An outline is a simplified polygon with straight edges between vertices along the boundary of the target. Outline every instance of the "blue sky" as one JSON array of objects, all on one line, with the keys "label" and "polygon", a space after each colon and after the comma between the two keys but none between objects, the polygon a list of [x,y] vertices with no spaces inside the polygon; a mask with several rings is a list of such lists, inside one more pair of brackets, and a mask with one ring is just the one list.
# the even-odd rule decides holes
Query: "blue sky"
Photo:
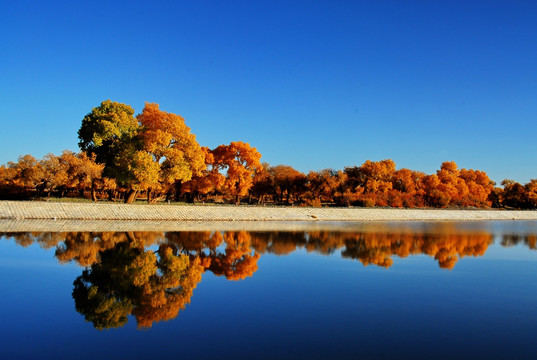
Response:
[{"label": "blue sky", "polygon": [[16,160],[19,155],[30,153],[37,157],[67,149],[77,150],[77,133],[84,115],[106,98],[129,104],[139,113],[145,101],[160,103],[160,109],[182,115],[202,145],[211,147],[237,140],[247,141],[264,155],[262,160],[274,165],[284,163],[303,171],[359,165],[366,160],[393,159],[398,166],[434,173],[443,161],[455,160],[460,167],[485,170],[494,181],[510,178],[524,183],[537,176],[537,157],[534,138],[537,127],[537,1],[155,1],[151,2],[1,1],[0,30],[2,37],[0,64],[0,164]]}]

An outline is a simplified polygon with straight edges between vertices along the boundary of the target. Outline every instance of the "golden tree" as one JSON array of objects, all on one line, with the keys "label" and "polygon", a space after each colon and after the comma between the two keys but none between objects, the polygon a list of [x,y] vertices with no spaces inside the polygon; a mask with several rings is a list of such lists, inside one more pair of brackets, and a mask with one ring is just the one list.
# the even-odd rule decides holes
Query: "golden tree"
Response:
[{"label": "golden tree", "polygon": [[200,175],[195,176],[190,180],[181,184],[181,194],[187,195],[189,202],[194,202],[194,200],[197,196],[222,191],[226,181],[226,177],[218,171],[218,167],[214,166],[215,162],[213,152],[207,147],[201,147],[205,164],[205,168]]},{"label": "golden tree", "polygon": [[20,156],[17,163],[8,162],[7,166],[9,169],[9,174],[11,178],[9,181],[13,187],[18,188],[24,191],[30,191],[34,190],[43,183],[44,171],[42,164],[35,158],[31,155]]},{"label": "golden tree", "polygon": [[261,155],[256,148],[252,147],[247,143],[239,141],[237,142],[232,142],[228,145],[221,145],[211,151],[214,158],[213,168],[219,172],[225,172],[224,190],[230,197],[234,198],[238,205],[241,196],[247,195],[249,190],[252,186],[255,173],[263,168],[260,162]]},{"label": "golden tree", "polygon": [[306,185],[307,177],[302,173],[287,165],[278,165],[269,168],[268,171],[271,177],[273,186],[273,190],[276,198],[279,203],[285,203],[289,204],[291,199],[298,200],[300,195],[306,192]]},{"label": "golden tree", "polygon": [[141,126],[140,137],[142,144],[142,151],[138,152],[136,156],[138,167],[137,178],[141,180],[141,188],[148,189],[149,195],[151,201],[151,190],[160,187],[166,190],[174,183],[189,181],[194,176],[201,175],[202,170],[206,168],[203,151],[197,142],[196,138],[181,116],[160,110],[158,104],[152,103],[146,103],[142,113],[136,116]]}]

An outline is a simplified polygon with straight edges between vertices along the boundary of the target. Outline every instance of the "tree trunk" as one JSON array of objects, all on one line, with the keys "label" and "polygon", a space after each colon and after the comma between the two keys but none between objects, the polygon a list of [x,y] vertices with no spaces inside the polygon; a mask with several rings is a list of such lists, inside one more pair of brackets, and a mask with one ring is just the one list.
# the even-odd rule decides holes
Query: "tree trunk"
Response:
[{"label": "tree trunk", "polygon": [[128,195],[125,200],[126,205],[127,204],[130,204],[134,202],[136,198],[137,192],[139,191],[132,189],[131,189],[128,194]]},{"label": "tree trunk", "polygon": [[181,181],[176,181],[175,184],[175,201],[180,201],[181,193],[182,184]]},{"label": "tree trunk", "polygon": [[192,204],[194,203],[195,195],[191,192],[187,192],[189,193],[185,193],[187,203],[192,203]]},{"label": "tree trunk", "polygon": [[148,188],[147,191],[147,202],[150,203],[152,202],[152,192],[151,188]]},{"label": "tree trunk", "polygon": [[127,233],[126,232],[127,238],[130,244],[135,243],[136,241],[136,237],[134,233],[135,232],[128,232]]},{"label": "tree trunk", "polygon": [[91,197],[93,202],[97,202],[97,199],[96,192],[95,188],[92,187],[91,192]]}]

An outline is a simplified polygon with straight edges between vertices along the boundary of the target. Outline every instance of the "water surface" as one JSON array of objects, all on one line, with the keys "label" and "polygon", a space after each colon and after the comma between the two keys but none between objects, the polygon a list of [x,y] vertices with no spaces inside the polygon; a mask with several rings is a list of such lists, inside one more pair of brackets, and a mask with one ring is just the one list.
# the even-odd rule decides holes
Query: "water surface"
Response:
[{"label": "water surface", "polygon": [[415,358],[534,359],[537,351],[534,335],[537,330],[537,224],[533,222],[482,222],[478,223],[413,223],[379,224],[329,230],[273,231],[230,231],[124,232],[4,233],[0,242],[1,332],[2,358],[137,358],[158,356],[196,358],[247,358],[368,359]]}]

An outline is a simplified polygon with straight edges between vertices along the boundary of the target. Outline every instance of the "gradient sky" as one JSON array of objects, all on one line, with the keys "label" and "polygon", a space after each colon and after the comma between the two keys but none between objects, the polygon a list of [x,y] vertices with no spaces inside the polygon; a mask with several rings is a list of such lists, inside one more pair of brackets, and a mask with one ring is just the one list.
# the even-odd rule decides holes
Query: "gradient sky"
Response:
[{"label": "gradient sky", "polygon": [[182,115],[202,145],[211,147],[237,140],[248,142],[263,154],[262,160],[274,165],[284,163],[303,171],[359,165],[366,160],[392,159],[400,166],[433,173],[443,161],[454,160],[460,167],[485,170],[494,181],[510,178],[524,183],[537,176],[537,153],[534,139],[537,125],[537,1],[155,1],[149,2],[11,1],[1,0],[0,31],[2,40],[0,62],[0,163],[15,161],[19,155],[30,153],[38,158],[49,152],[58,154],[65,149],[78,150],[77,132],[85,114],[106,99],[127,103],[140,113],[145,101],[160,103],[160,109]]}]

